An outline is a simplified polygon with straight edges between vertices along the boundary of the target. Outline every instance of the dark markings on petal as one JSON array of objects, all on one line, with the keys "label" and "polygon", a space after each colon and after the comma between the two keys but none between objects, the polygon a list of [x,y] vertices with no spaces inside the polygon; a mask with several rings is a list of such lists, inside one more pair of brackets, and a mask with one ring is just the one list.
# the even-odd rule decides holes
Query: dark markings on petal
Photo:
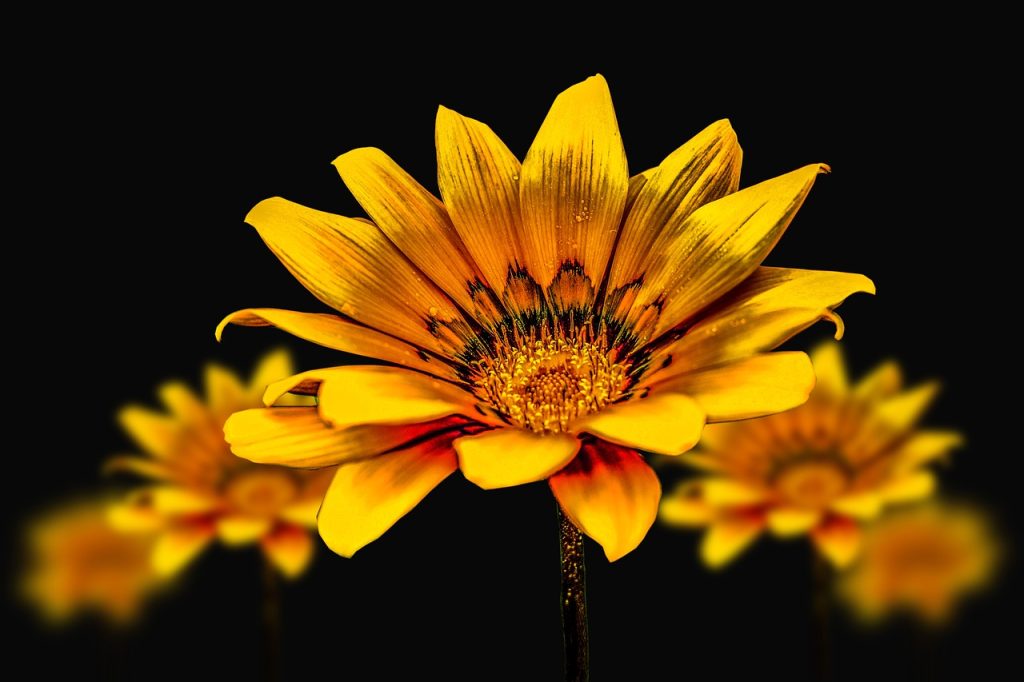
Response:
[{"label": "dark markings on petal", "polygon": [[547,291],[549,300],[556,316],[572,315],[577,322],[584,323],[590,318],[595,295],[593,284],[580,263],[576,261],[564,261],[560,267]]}]

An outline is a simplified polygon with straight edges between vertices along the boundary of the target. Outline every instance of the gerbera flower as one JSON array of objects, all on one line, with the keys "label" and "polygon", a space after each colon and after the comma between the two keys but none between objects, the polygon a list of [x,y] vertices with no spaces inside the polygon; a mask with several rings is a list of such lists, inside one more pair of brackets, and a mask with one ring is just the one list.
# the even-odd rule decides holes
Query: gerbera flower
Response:
[{"label": "gerbera flower", "polygon": [[[268,384],[294,371],[288,354],[282,350],[264,357],[247,386],[234,373],[214,363],[206,366],[206,403],[186,385],[172,381],[158,390],[168,413],[161,413],[142,406],[128,406],[120,412],[120,423],[147,455],[115,457],[109,464],[111,469],[131,471],[155,482],[132,493],[125,502],[112,508],[110,517],[120,529],[161,532],[152,554],[155,568],[164,575],[179,571],[216,537],[231,547],[259,543],[266,557],[287,577],[300,575],[314,555],[309,529],[315,526],[316,513],[333,471],[298,471],[290,468],[253,464],[233,456],[223,438],[223,425],[229,414],[261,403],[259,398]],[[310,402],[296,396],[291,402]]]},{"label": "gerbera flower", "polygon": [[94,499],[66,505],[50,512],[31,523],[28,529],[28,562],[21,583],[22,593],[50,620],[62,623],[80,612],[95,611],[118,625],[129,622],[137,616],[147,597],[157,590],[165,581],[153,568],[150,560],[155,536],[140,534],[127,534],[114,528],[107,519],[108,499]]},{"label": "gerbera flower", "polygon": [[990,584],[998,561],[999,547],[985,516],[971,508],[947,504],[933,503],[906,510],[878,522],[867,529],[862,555],[854,566],[840,578],[840,595],[864,620],[873,621],[897,611],[908,611],[933,624],[939,624],[949,619],[960,600]]},{"label": "gerbera flower", "polygon": [[937,383],[929,382],[901,392],[901,373],[895,362],[882,364],[855,386],[849,386],[838,343],[827,342],[811,353],[818,383],[808,402],[796,409],[757,420],[712,426],[705,429],[700,451],[686,455],[685,461],[711,473],[708,477],[683,482],[662,504],[661,519],[672,525],[709,527],[700,550],[705,563],[714,567],[727,563],[766,529],[783,538],[809,534],[818,550],[836,566],[846,566],[856,557],[861,541],[860,522],[875,519],[888,504],[917,500],[932,494],[936,479],[924,466],[947,453],[962,441],[958,433],[913,428],[938,391]]},{"label": "gerbera flower", "polygon": [[265,399],[269,406],[288,391],[318,395],[318,407],[252,410],[231,417],[225,432],[236,454],[254,461],[305,467],[342,463],[319,513],[320,534],[335,552],[348,556],[379,536],[455,469],[485,489],[546,480],[568,516],[615,560],[638,545],[656,516],[661,486],[637,449],[677,455],[696,443],[704,423],[772,413],[803,403],[814,381],[804,353],[764,353],[824,316],[853,292],[874,290],[862,275],[759,267],[800,207],[824,165],[817,163],[738,191],[741,151],[728,121],[714,123],[670,155],[660,166],[630,178],[607,83],[597,75],[558,95],[522,164],[486,125],[441,107],[435,124],[440,202],[379,149],[354,149],[333,163],[372,221],[323,213],[277,197],[260,202],[246,218],[294,276],[340,316],[255,308],[232,313],[221,325],[275,326],[311,341],[390,364],[337,367],[307,372],[270,386]]}]

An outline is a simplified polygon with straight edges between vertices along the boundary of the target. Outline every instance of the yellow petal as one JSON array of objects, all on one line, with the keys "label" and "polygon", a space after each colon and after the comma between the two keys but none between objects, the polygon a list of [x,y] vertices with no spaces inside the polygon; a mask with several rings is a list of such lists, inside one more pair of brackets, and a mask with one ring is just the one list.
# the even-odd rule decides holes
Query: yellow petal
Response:
[{"label": "yellow petal", "polygon": [[322,503],[323,494],[318,496],[307,498],[294,503],[283,509],[280,515],[281,519],[293,524],[303,527],[310,528],[316,528],[316,518]]},{"label": "yellow petal", "polygon": [[902,503],[916,501],[930,496],[937,487],[937,482],[934,474],[928,471],[918,471],[898,478],[887,484],[879,491],[879,495],[888,503]]},{"label": "yellow petal", "polygon": [[279,198],[271,198],[260,203],[246,216],[246,221],[257,229],[266,243],[295,277],[319,299],[345,315],[371,327],[431,350],[443,353],[453,346],[444,344],[437,326],[461,329],[461,315],[447,297],[423,277],[376,226],[367,222],[316,211]]},{"label": "yellow petal", "polygon": [[854,389],[854,396],[863,401],[871,402],[894,395],[902,388],[902,373],[898,364],[892,360],[880,365],[858,382]]},{"label": "yellow petal", "polygon": [[201,552],[215,536],[215,529],[213,525],[208,523],[185,523],[169,529],[164,532],[156,542],[152,559],[154,569],[159,575],[170,576],[179,572]]},{"label": "yellow petal", "polygon": [[884,501],[877,491],[867,491],[848,494],[839,498],[830,505],[830,509],[842,515],[865,521],[875,520],[882,510]]},{"label": "yellow petal", "polygon": [[752,357],[715,368],[690,373],[653,384],[651,394],[680,393],[693,397],[706,413],[708,422],[743,419],[781,412],[803,404],[807,399],[814,386],[815,377],[808,357],[803,352],[777,352]]},{"label": "yellow petal", "polygon": [[586,534],[601,544],[609,561],[615,561],[636,548],[646,535],[657,515],[661,493],[661,488],[657,476],[635,451],[602,441],[585,444],[577,457],[564,469],[549,479],[550,488],[570,520]]},{"label": "yellow petal", "polygon": [[180,426],[170,417],[139,406],[129,406],[122,409],[117,416],[122,427],[135,442],[150,455],[161,459],[165,459],[176,451],[178,445],[181,441],[182,435]]},{"label": "yellow petal", "polygon": [[226,418],[231,412],[251,406],[245,387],[236,374],[227,368],[215,363],[209,363],[205,368],[204,376],[207,399],[207,403],[214,418]]},{"label": "yellow petal", "polygon": [[894,455],[896,469],[900,472],[908,472],[945,456],[952,450],[963,445],[964,439],[962,435],[953,431],[930,430],[922,430],[914,433],[898,447],[897,451]]},{"label": "yellow petal", "polygon": [[480,275],[441,203],[380,149],[362,148],[350,151],[338,157],[333,163],[345,184],[376,225],[414,265],[466,310],[475,310],[471,292]]},{"label": "yellow petal", "polygon": [[698,442],[704,423],[704,414],[696,402],[684,395],[665,393],[646,398],[617,404],[578,420],[571,425],[575,432],[588,432],[618,444],[666,455],[678,455],[692,448]]},{"label": "yellow petal", "polygon": [[285,525],[263,538],[261,544],[263,550],[272,563],[288,578],[293,579],[301,575],[309,565],[314,555],[314,545],[309,533],[299,528]]},{"label": "yellow petal", "polygon": [[754,541],[760,534],[764,527],[765,521],[760,515],[746,514],[724,516],[712,524],[701,541],[700,554],[703,561],[709,568],[720,568],[727,564]]},{"label": "yellow petal", "polygon": [[199,514],[211,511],[217,508],[219,503],[216,497],[205,492],[172,486],[155,486],[144,490],[138,494],[139,500],[147,503],[160,513],[169,514]]},{"label": "yellow petal", "polygon": [[287,377],[295,373],[291,357],[288,351],[284,349],[280,349],[267,354],[261,358],[254,372],[249,385],[249,395],[252,402],[258,404],[266,388],[270,383]]},{"label": "yellow petal", "polygon": [[918,421],[937,395],[939,390],[939,382],[931,381],[889,398],[875,406],[873,414],[880,419],[890,428],[896,431],[908,430]]},{"label": "yellow petal", "polygon": [[110,473],[121,472],[132,473],[147,478],[162,481],[170,481],[175,478],[174,468],[165,463],[128,455],[114,456],[103,464],[103,473]]},{"label": "yellow petal", "polygon": [[404,425],[367,425],[336,429],[323,422],[315,407],[274,407],[237,412],[225,423],[225,437],[236,455],[260,464],[274,464],[303,468],[323,467],[371,457],[432,433],[439,433],[465,424],[466,420],[454,418]]},{"label": "yellow petal", "polygon": [[655,337],[680,324],[736,286],[754,272],[788,226],[806,197],[817,175],[828,168],[820,164],[813,164],[779,177],[752,186],[705,205],[680,221],[670,221],[653,244],[643,287],[628,321],[635,322],[648,306],[664,301],[651,335]]},{"label": "yellow petal", "polygon": [[709,524],[715,519],[715,510],[701,498],[699,482],[684,482],[663,499],[660,506],[659,517],[662,522],[675,526],[692,527],[704,526]]},{"label": "yellow petal", "polygon": [[160,529],[166,524],[166,517],[149,505],[136,504],[130,502],[111,505],[107,511],[107,518],[112,527],[120,531],[128,533],[149,533]]},{"label": "yellow petal", "polygon": [[580,445],[579,440],[573,435],[562,433],[539,435],[524,429],[512,427],[495,429],[471,436],[466,436],[455,440],[453,445],[458,455],[460,467],[465,477],[482,488],[491,489],[519,485],[545,479],[561,469],[575,457]]},{"label": "yellow petal", "polygon": [[339,467],[324,499],[318,518],[319,533],[330,549],[343,556],[350,557],[358,550],[379,537],[421,501],[428,493],[457,468],[456,457],[451,448],[451,437],[442,437],[385,455]]},{"label": "yellow petal", "polygon": [[834,565],[839,568],[844,568],[850,565],[859,552],[862,540],[862,533],[858,525],[847,519],[836,517],[814,529],[811,533],[812,538],[819,551]]},{"label": "yellow petal", "polygon": [[520,163],[488,126],[441,106],[437,112],[435,145],[437,150],[438,182],[440,192],[455,228],[469,253],[495,291],[503,293],[510,268],[526,263],[521,237],[523,231],[519,205],[519,189]]},{"label": "yellow petal", "polygon": [[721,120],[710,125],[672,153],[656,168],[648,171],[635,182],[631,179],[630,188],[638,187],[624,224],[609,277],[608,288],[613,301],[619,288],[644,276],[653,244],[667,225],[680,222],[702,205],[737,191],[742,155],[735,133],[728,120]]},{"label": "yellow petal", "polygon": [[817,380],[816,385],[820,391],[824,391],[834,396],[844,396],[850,391],[843,357],[839,344],[831,340],[818,345],[810,354],[811,360]]},{"label": "yellow petal", "polygon": [[172,415],[182,423],[197,427],[209,427],[213,422],[208,408],[189,386],[182,382],[174,381],[162,385],[158,390],[159,397]]},{"label": "yellow petal", "polygon": [[713,507],[727,507],[748,506],[763,501],[765,497],[764,490],[752,484],[737,480],[725,478],[708,478],[701,481],[700,488],[703,499]]},{"label": "yellow petal", "polygon": [[[696,323],[684,336],[655,354],[651,362],[653,367],[669,366],[650,376],[665,377],[746,357],[772,349],[824,317],[838,324],[841,320],[831,311],[849,296],[857,292],[875,293],[873,282],[862,275],[838,272],[759,267],[751,276],[721,299],[709,314]],[[837,327],[837,338],[842,335]]]},{"label": "yellow petal", "polygon": [[366,424],[397,424],[423,422],[458,413],[477,414],[473,397],[466,391],[450,383],[422,374],[399,368],[376,366],[343,366],[309,371],[269,385],[264,400],[265,404],[271,405],[282,395],[308,382],[316,384],[320,417],[337,429]]},{"label": "yellow petal", "polygon": [[772,533],[779,537],[792,537],[807,533],[821,521],[822,515],[821,510],[795,507],[780,507],[769,510],[767,514],[767,524]]},{"label": "yellow petal", "polygon": [[520,203],[524,228],[524,243],[527,268],[541,286],[548,287],[564,266],[579,265],[595,289],[604,274],[620,222],[627,194],[628,174],[626,158],[607,84],[602,76],[594,76],[562,92],[554,101],[523,163],[520,187]]},{"label": "yellow petal", "polygon": [[238,546],[249,544],[258,540],[271,530],[272,524],[270,519],[239,515],[226,515],[217,519],[216,525],[218,537],[227,545]]}]

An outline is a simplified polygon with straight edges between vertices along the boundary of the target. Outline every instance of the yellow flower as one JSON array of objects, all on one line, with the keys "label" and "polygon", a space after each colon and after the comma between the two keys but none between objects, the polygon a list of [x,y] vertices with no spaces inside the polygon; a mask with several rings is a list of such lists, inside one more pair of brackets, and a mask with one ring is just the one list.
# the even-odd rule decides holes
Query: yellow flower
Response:
[{"label": "yellow flower", "polygon": [[662,503],[661,520],[676,526],[709,526],[701,547],[702,559],[711,567],[725,564],[767,529],[780,538],[809,534],[819,551],[836,566],[847,566],[857,555],[861,539],[860,522],[875,519],[888,504],[917,500],[931,494],[936,484],[933,474],[922,467],[949,452],[962,441],[958,433],[913,428],[938,391],[937,383],[929,382],[901,392],[901,372],[895,362],[882,364],[855,386],[849,386],[838,343],[825,342],[811,354],[818,383],[809,400],[799,408],[762,419],[707,427],[699,451],[685,456],[687,462],[713,475],[684,482]]},{"label": "yellow flower", "polygon": [[[163,414],[138,405],[124,408],[120,414],[121,424],[148,456],[121,456],[111,461],[109,467],[137,473],[156,482],[132,493],[125,503],[111,509],[111,520],[122,530],[160,531],[151,560],[162,575],[178,572],[216,537],[231,547],[259,543],[264,553],[288,578],[302,574],[312,557],[314,548],[308,529],[314,527],[317,509],[331,478],[332,470],[306,472],[277,466],[253,464],[232,455],[221,431],[229,414],[258,404],[266,385],[294,371],[287,353],[282,351],[264,357],[247,387],[230,371],[213,363],[206,368],[206,404],[187,386],[176,381],[160,387],[159,394],[168,411]],[[309,399],[294,398],[293,404],[309,403]]]},{"label": "yellow flower", "polygon": [[866,533],[863,552],[858,562],[840,580],[840,593],[851,607],[866,620],[874,621],[894,611],[908,610],[933,625],[947,621],[961,598],[986,586],[992,579],[1000,552],[985,515],[966,507],[932,503],[907,510],[887,518],[870,527]]},{"label": "yellow flower", "polygon": [[119,624],[127,623],[137,616],[146,598],[160,586],[164,579],[153,570],[150,560],[154,539],[152,535],[126,534],[112,527],[107,517],[108,500],[97,499],[78,502],[56,509],[31,523],[28,529],[28,564],[20,586],[24,596],[37,606],[46,617],[56,622],[63,622],[82,611],[94,611]]},{"label": "yellow flower", "polygon": [[296,278],[341,316],[254,308],[230,314],[221,325],[275,326],[315,343],[385,362],[390,366],[347,366],[311,371],[273,385],[264,397],[268,407],[288,391],[319,395],[318,408],[252,410],[231,417],[225,432],[236,454],[254,461],[305,467],[354,462],[339,469],[320,511],[319,532],[334,552],[348,556],[378,537],[456,468],[484,489],[546,480],[568,516],[615,560],[637,547],[656,517],[661,485],[636,449],[677,455],[695,444],[705,423],[771,413],[803,403],[814,381],[804,353],[764,353],[823,317],[839,322],[831,310],[853,292],[874,290],[862,275],[759,267],[803,202],[824,165],[814,164],[738,191],[741,152],[728,121],[714,123],[668,156],[661,165],[630,178],[607,83],[597,75],[558,95],[522,164],[486,125],[441,107],[435,124],[440,202],[379,149],[349,151],[333,163],[372,221],[323,213],[277,197],[262,201],[245,218]]}]

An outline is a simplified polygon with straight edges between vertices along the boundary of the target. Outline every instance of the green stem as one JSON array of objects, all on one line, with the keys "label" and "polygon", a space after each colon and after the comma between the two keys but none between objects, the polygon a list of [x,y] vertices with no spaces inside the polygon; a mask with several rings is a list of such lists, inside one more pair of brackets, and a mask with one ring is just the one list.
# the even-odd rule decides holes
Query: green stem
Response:
[{"label": "green stem", "polygon": [[277,682],[281,679],[281,606],[280,579],[274,566],[268,558],[264,557],[263,562],[262,581],[262,679],[266,682]]},{"label": "green stem", "polygon": [[565,682],[587,682],[589,678],[589,656],[584,547],[582,533],[564,513],[556,501],[559,528],[561,580],[560,599],[561,603],[565,672]]}]

